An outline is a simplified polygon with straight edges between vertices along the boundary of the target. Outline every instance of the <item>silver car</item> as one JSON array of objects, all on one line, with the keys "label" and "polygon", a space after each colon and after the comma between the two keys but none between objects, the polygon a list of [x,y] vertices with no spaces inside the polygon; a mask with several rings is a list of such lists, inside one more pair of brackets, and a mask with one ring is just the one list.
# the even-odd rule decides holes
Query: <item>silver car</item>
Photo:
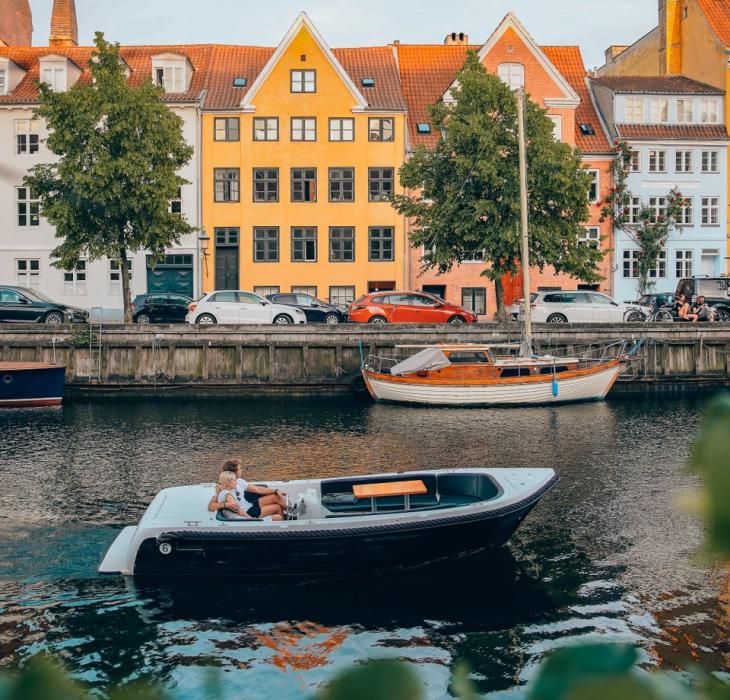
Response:
[{"label": "silver car", "polygon": [[[599,292],[584,290],[561,290],[559,291],[543,291],[531,294],[531,304],[532,320],[537,323],[617,323],[624,322],[627,313],[637,308],[632,305],[617,302],[610,297]],[[521,318],[521,307],[518,312],[518,318]]]}]

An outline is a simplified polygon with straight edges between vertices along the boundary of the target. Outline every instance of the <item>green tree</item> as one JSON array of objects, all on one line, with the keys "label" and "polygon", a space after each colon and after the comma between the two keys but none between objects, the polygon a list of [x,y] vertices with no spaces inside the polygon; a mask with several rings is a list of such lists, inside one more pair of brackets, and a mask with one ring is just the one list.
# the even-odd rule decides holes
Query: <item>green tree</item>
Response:
[{"label": "green tree", "polygon": [[170,110],[161,100],[162,89],[148,80],[134,88],[129,83],[118,45],[108,43],[100,32],[95,35],[96,50],[90,61],[91,81],[79,82],[66,92],[54,92],[39,82],[40,99],[34,117],[46,120],[49,133],[46,146],[58,157],[57,162],[35,166],[23,180],[39,197],[42,215],[55,227],[60,243],[52,252],[55,267],[73,269],[82,255],[92,260],[105,256],[119,265],[122,283],[125,322],[131,322],[130,272],[127,255],[146,249],[157,259],[161,259],[167,247],[177,244],[181,235],[194,231],[181,215],[169,212],[169,203],[186,181],[176,173],[192,158],[193,150],[183,139],[181,118]]},{"label": "green tree", "polygon": [[651,272],[656,268],[661,253],[665,247],[667,238],[675,230],[681,231],[680,225],[683,217],[686,199],[676,187],[670,190],[665,197],[665,206],[658,210],[641,204],[636,208],[632,206],[633,194],[629,189],[627,183],[631,164],[632,150],[628,144],[622,141],[616,141],[613,150],[614,154],[612,170],[614,184],[602,210],[602,221],[611,217],[615,229],[625,232],[638,248],[638,292],[640,296],[652,290]]},{"label": "green tree", "polygon": [[[408,193],[394,197],[393,206],[402,214],[412,219],[412,244],[425,246],[424,267],[446,272],[455,264],[476,255],[484,255],[489,267],[483,273],[495,283],[498,318],[504,318],[502,277],[519,271],[520,243],[520,197],[516,97],[504,83],[485,69],[474,52],[469,52],[451,95],[454,99],[430,106],[431,123],[443,135],[433,149],[419,148],[401,170],[399,180]],[[604,254],[599,249],[578,240],[585,231],[581,224],[588,219],[588,192],[591,179],[582,167],[580,152],[554,139],[553,124],[544,110],[531,101],[526,99],[525,121],[527,141],[529,209],[530,263],[542,271],[546,266],[588,282],[600,281],[598,266]]]}]

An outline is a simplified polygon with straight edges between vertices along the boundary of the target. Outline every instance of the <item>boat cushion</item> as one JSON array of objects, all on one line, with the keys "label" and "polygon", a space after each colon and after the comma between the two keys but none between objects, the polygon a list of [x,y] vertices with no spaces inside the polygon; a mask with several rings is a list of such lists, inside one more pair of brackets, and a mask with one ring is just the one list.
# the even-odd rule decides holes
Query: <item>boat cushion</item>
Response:
[{"label": "boat cushion", "polygon": [[261,518],[253,518],[242,516],[228,509],[223,509],[216,512],[216,519],[220,521],[229,522],[260,522]]}]

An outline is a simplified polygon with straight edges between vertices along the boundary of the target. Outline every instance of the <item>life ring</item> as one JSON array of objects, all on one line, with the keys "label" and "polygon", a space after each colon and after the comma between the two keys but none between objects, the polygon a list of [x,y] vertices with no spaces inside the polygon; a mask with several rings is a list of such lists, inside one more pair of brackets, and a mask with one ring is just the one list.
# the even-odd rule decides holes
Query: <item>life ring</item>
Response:
[{"label": "life ring", "polygon": [[8,374],[3,376],[3,381],[5,384],[9,384],[13,382],[13,376]]}]

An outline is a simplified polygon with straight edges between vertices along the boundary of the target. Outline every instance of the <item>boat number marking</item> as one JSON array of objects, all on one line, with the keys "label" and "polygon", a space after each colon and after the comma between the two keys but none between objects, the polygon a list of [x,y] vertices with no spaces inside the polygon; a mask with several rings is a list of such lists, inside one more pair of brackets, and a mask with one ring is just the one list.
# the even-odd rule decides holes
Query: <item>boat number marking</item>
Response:
[{"label": "boat number marking", "polygon": [[3,381],[5,384],[9,384],[12,383],[13,379],[14,378],[10,375],[4,375],[3,377]]},{"label": "boat number marking", "polygon": [[159,546],[159,550],[161,554],[165,555],[170,554],[172,550],[172,546],[168,543],[161,543]]}]

